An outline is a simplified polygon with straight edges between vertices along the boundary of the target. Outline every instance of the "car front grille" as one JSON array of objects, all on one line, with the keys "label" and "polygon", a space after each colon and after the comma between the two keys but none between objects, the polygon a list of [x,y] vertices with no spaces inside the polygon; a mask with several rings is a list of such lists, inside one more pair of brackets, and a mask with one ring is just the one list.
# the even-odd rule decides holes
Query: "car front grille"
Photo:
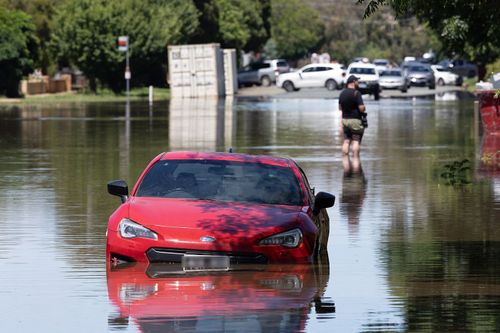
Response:
[{"label": "car front grille", "polygon": [[151,248],[145,253],[151,263],[181,263],[182,259],[185,254],[194,255],[209,255],[228,256],[230,260],[230,265],[247,264],[266,264],[268,261],[267,257],[261,254],[251,253],[226,252],[216,251],[187,250],[172,249],[163,248]]}]

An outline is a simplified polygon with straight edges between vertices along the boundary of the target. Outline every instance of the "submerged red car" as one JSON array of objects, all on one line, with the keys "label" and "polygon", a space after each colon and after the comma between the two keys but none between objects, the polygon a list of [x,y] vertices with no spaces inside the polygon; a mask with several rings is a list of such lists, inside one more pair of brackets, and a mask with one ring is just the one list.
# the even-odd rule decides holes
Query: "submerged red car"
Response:
[{"label": "submerged red car", "polygon": [[187,272],[201,270],[233,270],[241,264],[294,263],[310,263],[326,252],[329,230],[329,219],[325,209],[334,205],[335,197],[329,193],[321,192],[314,194],[303,171],[293,160],[285,158],[228,153],[169,152],[160,154],[149,163],[129,195],[128,186],[122,179],[108,182],[108,193],[122,197],[122,205],[110,216],[107,232],[107,258],[113,263],[129,262],[172,263],[175,271]]}]

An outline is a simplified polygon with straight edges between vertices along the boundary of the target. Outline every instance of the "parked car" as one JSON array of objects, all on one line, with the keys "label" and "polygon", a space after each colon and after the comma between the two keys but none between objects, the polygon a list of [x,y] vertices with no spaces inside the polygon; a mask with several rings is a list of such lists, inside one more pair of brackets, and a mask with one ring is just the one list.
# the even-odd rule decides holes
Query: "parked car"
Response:
[{"label": "parked car", "polygon": [[276,74],[275,70],[271,65],[271,63],[265,62],[260,62],[256,63],[253,63],[242,68],[238,72],[237,78],[238,80],[238,86],[247,86],[256,85],[269,86],[276,81]]},{"label": "parked car", "polygon": [[274,59],[270,60],[265,60],[264,63],[269,63],[271,67],[275,73],[276,77],[281,74],[290,72],[290,67],[288,63],[285,59]]},{"label": "parked car", "polygon": [[406,76],[411,86],[426,86],[430,89],[435,89],[436,84],[434,75],[433,71],[429,65],[419,62],[404,62],[401,67],[405,76]]},{"label": "parked car", "polygon": [[377,72],[380,74],[381,71],[388,69],[390,65],[390,61],[386,59],[375,59],[374,58],[373,63],[376,67]]},{"label": "parked car", "polygon": [[379,82],[380,86],[384,89],[398,89],[403,93],[407,92],[409,87],[409,83],[407,79],[403,74],[402,70],[398,68],[393,68],[395,69],[390,69],[384,70],[379,73]]},{"label": "parked car", "polygon": [[461,59],[449,60],[451,59],[446,59],[441,61],[436,64],[446,68],[448,68],[454,73],[461,76],[470,78],[478,75],[478,70],[477,65]]},{"label": "parked car", "polygon": [[345,73],[345,69],[344,65],[336,63],[324,64],[326,63],[320,63],[318,64],[310,64],[303,67],[300,70],[279,75],[276,82],[277,86],[282,88],[289,92],[303,88],[325,87],[329,90],[341,89]]},{"label": "parked car", "polygon": [[327,250],[329,219],[325,209],[334,205],[335,196],[324,192],[314,194],[303,171],[293,160],[286,158],[227,153],[170,152],[160,154],[149,163],[129,195],[127,183],[119,180],[108,183],[108,193],[121,197],[122,205],[110,216],[107,231],[107,259],[113,262],[165,262],[181,264],[185,270],[230,270],[235,265],[241,263],[310,263]]},{"label": "parked car", "polygon": [[371,63],[360,62],[350,63],[345,76],[347,79],[350,75],[354,75],[359,78],[359,86],[358,90],[363,94],[368,94],[373,95],[375,100],[379,100],[380,92],[379,76],[376,69],[375,65]]},{"label": "parked car", "polygon": [[462,76],[456,74],[451,72],[449,68],[447,68],[437,65],[431,65],[431,67],[434,73],[436,84],[441,86],[446,85],[452,85],[461,86],[463,82],[463,80]]}]

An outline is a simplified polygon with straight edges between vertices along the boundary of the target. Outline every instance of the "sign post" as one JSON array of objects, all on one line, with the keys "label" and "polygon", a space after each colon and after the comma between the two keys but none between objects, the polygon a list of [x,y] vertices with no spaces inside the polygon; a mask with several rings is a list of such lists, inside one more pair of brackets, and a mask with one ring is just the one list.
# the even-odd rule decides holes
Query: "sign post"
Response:
[{"label": "sign post", "polygon": [[118,50],[121,52],[126,52],[126,61],[125,76],[126,84],[127,100],[128,102],[130,91],[130,85],[131,73],[129,65],[129,37],[127,36],[119,36],[118,39]]}]

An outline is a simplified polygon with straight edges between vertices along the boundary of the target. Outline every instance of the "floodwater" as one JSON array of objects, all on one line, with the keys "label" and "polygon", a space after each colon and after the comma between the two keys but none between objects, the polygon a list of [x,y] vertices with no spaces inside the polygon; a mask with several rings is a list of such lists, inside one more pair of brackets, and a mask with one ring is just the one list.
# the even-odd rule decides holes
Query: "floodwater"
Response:
[{"label": "floodwater", "polygon": [[[381,332],[500,332],[500,170],[486,152],[488,147],[474,116],[473,101],[448,94],[430,98],[367,100],[369,126],[363,139],[361,161],[341,160],[340,114],[335,99],[303,99],[247,98],[218,100],[179,100],[156,103],[151,107],[146,103],[68,105],[0,107],[0,332]],[[105,232],[108,217],[119,204],[119,199],[106,194],[106,182],[122,178],[132,185],[145,165],[160,152],[167,150],[228,150],[231,146],[235,152],[292,156],[303,168],[316,190],[336,194],[337,204],[328,210],[331,221],[328,266],[268,266],[255,271],[169,277],[162,266],[147,267],[137,266],[107,272],[105,258]],[[465,159],[470,168],[445,179],[440,175]],[[450,179],[471,184],[450,186]]]}]

